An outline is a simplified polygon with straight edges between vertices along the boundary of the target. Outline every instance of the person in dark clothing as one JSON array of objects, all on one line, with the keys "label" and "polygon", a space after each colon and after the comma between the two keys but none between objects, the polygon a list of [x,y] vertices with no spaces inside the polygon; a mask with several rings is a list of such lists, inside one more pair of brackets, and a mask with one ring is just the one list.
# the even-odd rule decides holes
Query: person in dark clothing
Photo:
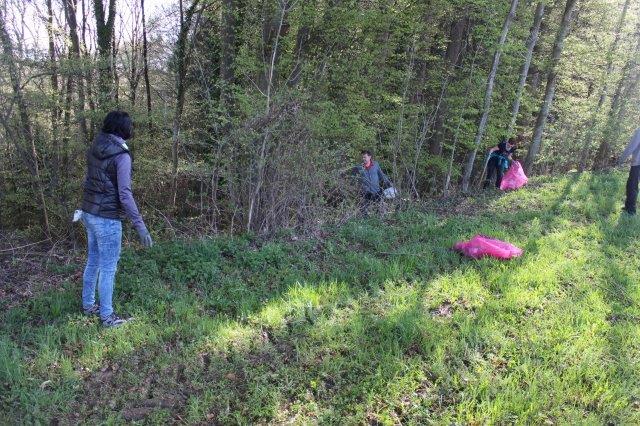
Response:
[{"label": "person in dark clothing", "polygon": [[495,175],[495,186],[499,189],[504,173],[508,168],[514,152],[516,148],[516,138],[511,138],[500,143],[496,146],[491,148],[489,151],[489,160],[487,164],[487,175],[483,187],[487,188]]},{"label": "person in dark clothing", "polygon": [[631,156],[631,165],[626,186],[626,199],[623,211],[630,215],[636,215],[636,206],[638,194],[638,188],[640,177],[640,129],[637,129],[634,133],[625,149],[618,160],[617,165],[620,166]]},{"label": "person in dark clothing", "polygon": [[359,179],[361,187],[360,190],[362,197],[360,207],[361,212],[366,215],[370,206],[375,203],[381,201],[383,192],[381,182],[388,187],[392,186],[390,179],[384,174],[378,162],[373,160],[371,151],[367,150],[362,150],[362,164],[355,168],[355,172]]},{"label": "person in dark clothing", "polygon": [[[132,159],[126,141],[133,136],[133,124],[128,114],[121,111],[112,111],[105,118],[102,129],[87,152],[87,172],[83,187],[83,198],[81,210],[76,212],[75,220],[81,220],[87,230],[88,256],[83,278],[82,305],[86,315],[99,315],[104,327],[116,327],[128,322],[114,312],[112,304],[116,270],[121,250],[122,226],[121,219],[123,215],[128,216],[139,235],[142,245],[147,248],[152,246],[153,242],[136,205],[131,188]],[[100,305],[95,303],[96,285],[97,286]]]}]

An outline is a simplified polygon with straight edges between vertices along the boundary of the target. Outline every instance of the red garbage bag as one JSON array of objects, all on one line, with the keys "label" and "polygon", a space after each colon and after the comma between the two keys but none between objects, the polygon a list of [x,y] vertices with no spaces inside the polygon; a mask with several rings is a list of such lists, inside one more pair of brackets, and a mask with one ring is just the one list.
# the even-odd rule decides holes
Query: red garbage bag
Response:
[{"label": "red garbage bag", "polygon": [[527,184],[528,180],[521,165],[518,161],[513,161],[512,164],[503,177],[500,186],[500,190],[514,190],[519,188]]},{"label": "red garbage bag", "polygon": [[509,243],[499,240],[480,235],[476,235],[471,240],[458,242],[454,245],[454,249],[471,258],[478,259],[485,256],[489,256],[500,259],[509,259],[521,256],[523,252],[523,250]]}]

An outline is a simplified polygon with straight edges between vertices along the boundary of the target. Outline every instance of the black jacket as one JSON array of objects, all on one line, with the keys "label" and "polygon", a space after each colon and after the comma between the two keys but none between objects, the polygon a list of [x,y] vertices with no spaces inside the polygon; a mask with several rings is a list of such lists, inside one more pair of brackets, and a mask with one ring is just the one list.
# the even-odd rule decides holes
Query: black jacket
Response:
[{"label": "black jacket", "polygon": [[118,194],[117,171],[115,161],[116,156],[124,154],[129,155],[129,151],[123,147],[117,138],[111,134],[99,133],[87,153],[87,170],[83,194],[82,210],[88,213],[105,218],[118,219],[122,218],[122,208]]}]

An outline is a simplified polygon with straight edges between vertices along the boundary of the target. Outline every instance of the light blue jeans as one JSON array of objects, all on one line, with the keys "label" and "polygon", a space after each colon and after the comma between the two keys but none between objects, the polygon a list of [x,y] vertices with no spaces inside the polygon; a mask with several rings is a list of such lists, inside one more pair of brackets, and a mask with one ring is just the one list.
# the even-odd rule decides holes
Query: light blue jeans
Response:
[{"label": "light blue jeans", "polygon": [[83,212],[82,221],[87,231],[88,256],[83,278],[82,304],[84,309],[92,307],[95,303],[95,292],[97,283],[100,305],[100,316],[103,320],[113,313],[112,299],[115,283],[115,277],[117,266],[121,251],[122,225],[120,220],[104,218]]}]

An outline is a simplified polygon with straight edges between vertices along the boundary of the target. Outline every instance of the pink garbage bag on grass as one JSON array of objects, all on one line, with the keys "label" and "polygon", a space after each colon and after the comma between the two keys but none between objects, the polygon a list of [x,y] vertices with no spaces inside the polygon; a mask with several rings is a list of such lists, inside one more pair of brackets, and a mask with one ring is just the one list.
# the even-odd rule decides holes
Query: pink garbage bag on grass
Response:
[{"label": "pink garbage bag on grass", "polygon": [[476,235],[471,240],[458,242],[454,245],[454,249],[469,257],[476,259],[486,256],[490,256],[499,259],[509,259],[521,256],[523,252],[523,250],[509,243],[499,240],[480,235]]},{"label": "pink garbage bag on grass", "polygon": [[507,171],[503,177],[500,185],[500,189],[504,191],[507,190],[514,190],[519,188],[527,184],[528,180],[521,165],[518,161],[513,161],[510,167]]}]

